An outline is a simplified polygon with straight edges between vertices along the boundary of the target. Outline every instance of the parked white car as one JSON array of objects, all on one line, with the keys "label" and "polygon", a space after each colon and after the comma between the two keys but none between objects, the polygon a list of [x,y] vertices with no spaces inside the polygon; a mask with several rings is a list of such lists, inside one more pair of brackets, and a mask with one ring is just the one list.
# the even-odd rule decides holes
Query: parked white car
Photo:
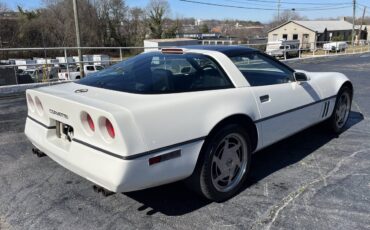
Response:
[{"label": "parked white car", "polygon": [[348,44],[345,42],[329,42],[331,43],[327,43],[323,45],[323,50],[328,51],[343,51],[348,48]]},{"label": "parked white car", "polygon": [[[345,75],[337,73],[295,71],[288,66],[254,49],[236,46],[190,46],[143,53],[76,82],[27,90],[28,115],[24,132],[35,147],[34,152],[40,155],[46,154],[61,165],[96,184],[95,189],[107,195],[111,192],[125,192],[143,189],[185,179],[189,182],[190,186],[211,200],[222,201],[234,195],[245,181],[251,166],[251,154],[297,132],[315,124],[326,121],[334,132],[339,133],[344,130],[350,111],[353,92],[353,86]],[[181,68],[174,72],[170,70]]]},{"label": "parked white car", "polygon": [[[80,67],[75,68],[77,69],[73,69],[68,72],[66,69],[60,70],[60,73],[59,71],[58,75],[59,80],[76,80],[81,79],[80,68]],[[89,74],[97,72],[104,69],[105,68],[99,65],[84,65],[84,72],[85,76],[89,75]]]}]

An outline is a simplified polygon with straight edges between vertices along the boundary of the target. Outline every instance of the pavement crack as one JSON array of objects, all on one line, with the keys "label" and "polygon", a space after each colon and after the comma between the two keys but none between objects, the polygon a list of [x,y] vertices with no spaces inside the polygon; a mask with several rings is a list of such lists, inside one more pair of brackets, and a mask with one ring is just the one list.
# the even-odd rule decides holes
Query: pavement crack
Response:
[{"label": "pavement crack", "polygon": [[319,165],[315,156],[313,156],[314,161],[316,166],[318,170],[318,172],[320,176],[323,181],[325,186],[327,186],[327,182],[326,179],[322,173],[321,169]]},{"label": "pavement crack", "polygon": [[324,182],[326,187],[327,184],[323,181],[335,174],[340,168],[344,162],[360,153],[370,150],[370,147],[365,149],[359,150],[354,152],[350,155],[341,159],[335,166],[334,168],[325,175],[320,175],[320,177],[314,180],[303,185],[283,198],[275,205],[269,210],[267,216],[258,220],[252,225],[251,229],[265,229],[269,230],[279,216],[280,212],[291,203],[296,199],[309,187],[320,182]]}]

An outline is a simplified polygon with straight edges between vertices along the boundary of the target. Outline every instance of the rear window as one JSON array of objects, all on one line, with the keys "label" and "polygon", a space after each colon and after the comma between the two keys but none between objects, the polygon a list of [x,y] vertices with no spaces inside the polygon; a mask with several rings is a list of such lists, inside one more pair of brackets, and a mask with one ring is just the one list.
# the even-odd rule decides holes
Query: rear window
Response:
[{"label": "rear window", "polygon": [[207,56],[199,54],[163,54],[159,52],[144,53],[88,76],[76,83],[90,86],[125,92],[145,94],[171,93],[195,91],[217,89],[221,89],[233,87],[231,82],[218,64],[211,58]]}]

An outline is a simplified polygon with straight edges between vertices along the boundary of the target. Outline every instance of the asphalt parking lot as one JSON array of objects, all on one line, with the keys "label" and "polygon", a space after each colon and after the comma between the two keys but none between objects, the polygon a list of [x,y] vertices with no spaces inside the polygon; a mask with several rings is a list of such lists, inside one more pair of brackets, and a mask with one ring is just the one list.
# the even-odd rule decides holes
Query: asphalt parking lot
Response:
[{"label": "asphalt parking lot", "polygon": [[325,131],[322,125],[315,126],[268,148],[254,155],[250,178],[237,196],[223,203],[212,203],[189,191],[181,182],[142,191],[104,197],[94,192],[90,182],[66,170],[47,157],[38,158],[31,153],[32,146],[23,133],[26,114],[26,102],[24,97],[0,98],[0,229],[149,229],[343,229],[370,229],[370,54],[289,62],[290,67],[312,71],[336,71],[344,73],[353,81],[355,92],[352,110],[347,130],[339,136],[334,136]]}]

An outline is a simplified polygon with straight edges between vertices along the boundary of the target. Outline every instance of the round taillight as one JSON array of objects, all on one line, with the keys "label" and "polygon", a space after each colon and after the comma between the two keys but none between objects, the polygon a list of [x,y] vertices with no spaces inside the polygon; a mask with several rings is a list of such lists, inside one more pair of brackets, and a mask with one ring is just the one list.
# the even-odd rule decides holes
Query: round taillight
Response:
[{"label": "round taillight", "polygon": [[29,108],[33,113],[35,110],[35,106],[34,102],[32,98],[28,93],[27,95],[27,99],[29,107]]},{"label": "round taillight", "polygon": [[105,124],[107,132],[112,139],[115,137],[115,131],[113,126],[111,122],[107,119],[105,120]]},{"label": "round taillight", "polygon": [[89,126],[92,131],[95,131],[95,126],[93,121],[90,115],[88,114],[86,114],[86,118]]},{"label": "round taillight", "polygon": [[44,111],[43,106],[39,98],[37,97],[35,97],[35,101],[36,107],[37,110],[40,115],[43,115]]}]

